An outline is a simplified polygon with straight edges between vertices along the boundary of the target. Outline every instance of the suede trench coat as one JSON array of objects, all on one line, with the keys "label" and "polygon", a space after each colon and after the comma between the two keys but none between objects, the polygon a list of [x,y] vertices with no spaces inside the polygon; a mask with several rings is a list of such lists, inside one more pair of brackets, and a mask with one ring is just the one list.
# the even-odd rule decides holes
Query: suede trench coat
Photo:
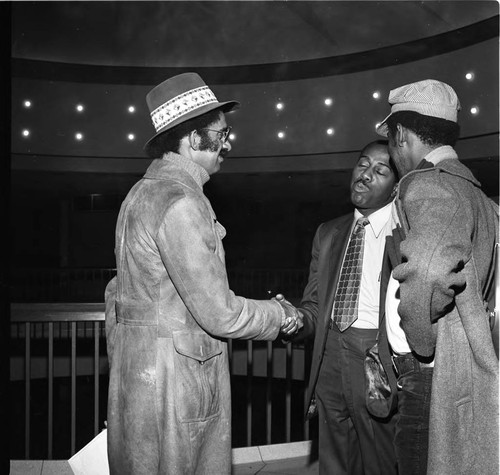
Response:
[{"label": "suede trench coat", "polygon": [[394,269],[393,275],[400,283],[400,304],[398,310],[409,345],[417,353],[424,356],[435,355],[431,397],[428,475],[498,475],[498,465],[498,361],[494,351],[487,313],[484,306],[483,291],[492,260],[494,245],[498,235],[498,218],[491,201],[480,189],[480,185],[468,168],[460,163],[451,147],[445,147],[433,167],[413,171],[401,179],[396,205],[404,239],[400,246],[402,263]]},{"label": "suede trench coat", "polygon": [[[304,290],[302,300],[299,307],[305,315],[303,329],[293,341],[314,338],[313,352],[307,396],[309,407],[306,416],[310,417],[315,411],[315,406],[310,404],[315,398],[315,390],[323,358],[325,346],[328,334],[335,291],[337,287],[343,259],[350,235],[353,219],[353,213],[340,217],[321,224],[317,229],[313,242],[308,282]],[[381,324],[385,317],[385,306],[380,304],[379,319],[379,341],[380,357],[388,367],[392,366],[389,350],[385,325]],[[389,378],[392,391],[389,402],[389,414],[395,412],[397,397],[396,379],[391,367]],[[390,271],[381,272],[380,301],[384,303]],[[383,266],[388,268],[388,259],[384,255]]]},{"label": "suede trench coat", "polygon": [[226,338],[276,339],[282,321],[282,309],[276,301],[256,301],[237,296],[229,289],[222,240],[225,233],[203,191],[197,165],[176,154],[169,154],[152,162],[143,178],[132,188],[121,207],[116,230],[117,277],[109,283],[106,293],[106,322],[110,368],[108,411],[108,455],[111,474],[126,475],[230,474],[231,470],[231,416],[230,379]]}]

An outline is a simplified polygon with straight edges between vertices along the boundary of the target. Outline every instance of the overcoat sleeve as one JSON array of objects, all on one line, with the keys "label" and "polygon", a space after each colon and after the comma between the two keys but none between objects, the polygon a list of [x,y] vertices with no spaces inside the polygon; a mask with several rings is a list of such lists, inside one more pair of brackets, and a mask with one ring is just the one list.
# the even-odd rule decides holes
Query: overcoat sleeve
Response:
[{"label": "overcoat sleeve", "polygon": [[401,324],[412,349],[422,356],[431,356],[434,352],[436,337],[436,329],[434,323],[441,317],[450,311],[454,304],[455,295],[463,290],[465,285],[464,267],[471,257],[471,237],[470,220],[465,219],[465,211],[460,205],[460,200],[451,186],[447,186],[447,181],[438,170],[434,170],[416,174],[407,185],[402,202],[407,227],[405,240],[401,244],[402,263],[394,269],[394,276],[400,283],[400,304],[398,310],[401,317]]},{"label": "overcoat sleeve", "polygon": [[198,324],[207,332],[217,337],[230,338],[275,339],[279,333],[282,317],[282,307],[275,301],[264,301],[247,299],[236,295],[230,290],[223,255],[221,239],[217,236],[213,218],[204,202],[197,197],[187,194],[166,208],[165,215],[159,225],[155,241],[168,274],[184,303]]}]

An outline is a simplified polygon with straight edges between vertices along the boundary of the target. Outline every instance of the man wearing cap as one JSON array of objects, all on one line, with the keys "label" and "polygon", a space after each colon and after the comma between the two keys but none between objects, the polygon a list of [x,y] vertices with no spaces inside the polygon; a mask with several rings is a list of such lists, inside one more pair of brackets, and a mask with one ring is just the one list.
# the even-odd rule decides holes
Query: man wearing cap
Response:
[{"label": "man wearing cap", "polygon": [[498,218],[493,203],[481,190],[480,185],[467,167],[460,163],[453,147],[459,135],[457,117],[460,107],[457,95],[449,85],[435,80],[424,80],[394,89],[389,94],[391,112],[378,128],[378,133],[389,138],[389,150],[401,177],[395,204],[393,239],[388,243],[393,270],[386,301],[386,325],[399,385],[396,448],[401,474],[498,474],[498,366],[491,335],[488,316],[484,303],[492,267],[495,243],[498,238]]},{"label": "man wearing cap", "polygon": [[225,232],[203,192],[203,186],[218,169],[231,148],[225,114],[239,104],[235,101],[219,102],[212,91],[196,73],[186,73],[166,80],[147,94],[147,100],[156,134],[146,145],[146,151],[154,159],[143,178],[131,190],[122,204],[116,228],[116,245],[117,277],[106,288],[106,326],[110,371],[108,406],[108,455],[111,474],[229,474],[231,470],[231,406],[227,338],[274,340],[281,329],[285,333],[297,330],[296,311],[284,300],[256,301],[237,296],[228,287],[222,242]]}]

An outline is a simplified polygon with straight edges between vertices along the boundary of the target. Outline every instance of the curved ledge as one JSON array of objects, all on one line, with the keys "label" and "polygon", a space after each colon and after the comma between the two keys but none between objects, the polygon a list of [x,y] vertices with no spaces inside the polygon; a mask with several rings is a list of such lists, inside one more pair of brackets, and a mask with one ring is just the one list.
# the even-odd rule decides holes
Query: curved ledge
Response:
[{"label": "curved ledge", "polygon": [[193,70],[199,73],[207,83],[215,85],[287,81],[345,74],[377,69],[415,61],[456,50],[494,38],[499,36],[499,15],[486,20],[442,34],[393,46],[376,49],[358,53],[311,60],[256,65],[217,67],[162,68],[144,67],[103,66],[79,64],[74,64],[12,58],[12,77],[32,79],[92,83],[113,84],[146,85],[157,84],[167,77]]}]

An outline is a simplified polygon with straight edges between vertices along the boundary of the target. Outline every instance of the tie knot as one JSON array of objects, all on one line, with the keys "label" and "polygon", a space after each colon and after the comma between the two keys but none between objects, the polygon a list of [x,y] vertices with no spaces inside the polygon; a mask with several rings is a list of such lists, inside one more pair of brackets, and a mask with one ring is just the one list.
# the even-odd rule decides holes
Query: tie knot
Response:
[{"label": "tie knot", "polygon": [[357,220],[353,233],[357,233],[367,225],[369,224],[369,220],[365,217],[362,217]]}]

